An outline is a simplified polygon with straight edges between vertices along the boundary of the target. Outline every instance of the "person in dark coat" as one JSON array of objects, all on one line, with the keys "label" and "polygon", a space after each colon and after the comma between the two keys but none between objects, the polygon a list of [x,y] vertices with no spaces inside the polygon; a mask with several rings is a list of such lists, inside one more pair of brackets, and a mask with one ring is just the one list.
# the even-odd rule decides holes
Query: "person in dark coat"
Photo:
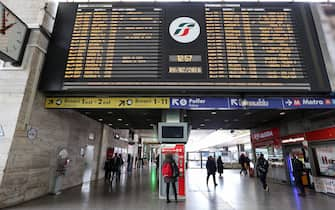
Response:
[{"label": "person in dark coat", "polygon": [[121,162],[120,158],[116,152],[114,156],[111,160],[111,169],[112,173],[111,178],[111,183],[113,182],[114,178],[115,175],[117,181],[118,179],[119,181],[119,171],[121,166]]},{"label": "person in dark coat", "polygon": [[304,169],[302,161],[299,160],[295,154],[293,157],[292,163],[293,173],[293,174],[295,181],[296,186],[298,187],[300,191],[299,196],[304,196],[306,195],[303,183],[302,182],[302,177]]},{"label": "person in dark coat", "polygon": [[121,174],[121,168],[124,163],[122,156],[122,154],[119,154],[117,157],[118,161],[117,159],[118,165],[117,173],[118,179],[119,180],[120,180]]},{"label": "person in dark coat", "polygon": [[[176,182],[179,175],[179,170],[177,165],[174,159],[173,158],[172,154],[166,154],[164,162],[162,166],[162,170],[164,169],[166,164],[170,164],[172,171],[172,176],[164,176],[164,181],[166,184],[166,189],[167,203],[171,202],[170,201],[169,196],[170,183],[172,186],[175,198],[176,203],[177,201],[177,197]],[[164,174],[163,171],[162,174]]]},{"label": "person in dark coat", "polygon": [[269,188],[266,181],[266,177],[268,172],[268,169],[269,165],[267,160],[265,159],[263,154],[262,153],[257,161],[257,165],[256,168],[259,174],[259,177],[265,191],[269,191]]},{"label": "person in dark coat", "polygon": [[208,186],[208,181],[210,176],[212,175],[213,177],[214,186],[218,186],[217,185],[215,177],[215,174],[217,169],[215,161],[213,157],[211,156],[209,156],[207,162],[206,161],[207,177],[207,182],[206,182]]},{"label": "person in dark coat", "polygon": [[104,179],[105,177],[105,182],[109,181],[111,176],[111,166],[109,158],[108,160],[107,158],[104,164],[105,175]]},{"label": "person in dark coat", "polygon": [[222,176],[224,166],[223,168],[223,162],[221,158],[221,156],[219,156],[217,160],[217,169],[220,176],[221,178]]},{"label": "person in dark coat", "polygon": [[246,158],[244,154],[242,153],[239,158],[239,163],[241,166],[240,174],[242,174],[242,171],[244,175],[247,175],[246,164]]}]

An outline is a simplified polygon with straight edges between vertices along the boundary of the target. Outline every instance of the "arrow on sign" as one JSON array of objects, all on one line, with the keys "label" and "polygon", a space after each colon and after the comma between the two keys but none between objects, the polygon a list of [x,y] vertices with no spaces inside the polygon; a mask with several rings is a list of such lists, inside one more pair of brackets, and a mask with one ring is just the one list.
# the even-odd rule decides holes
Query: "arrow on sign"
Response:
[{"label": "arrow on sign", "polygon": [[238,99],[231,99],[231,105],[234,106],[239,106]]},{"label": "arrow on sign", "polygon": [[291,106],[293,104],[292,100],[288,99],[285,101],[285,103],[287,106]]},{"label": "arrow on sign", "polygon": [[118,106],[120,107],[121,106],[125,106],[126,102],[126,100],[120,100],[120,102]]}]

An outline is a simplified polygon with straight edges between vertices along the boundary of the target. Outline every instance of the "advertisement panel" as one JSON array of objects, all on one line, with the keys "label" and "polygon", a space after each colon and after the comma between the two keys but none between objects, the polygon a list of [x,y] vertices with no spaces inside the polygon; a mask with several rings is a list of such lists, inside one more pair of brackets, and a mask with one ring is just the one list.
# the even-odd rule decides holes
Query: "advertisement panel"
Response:
[{"label": "advertisement panel", "polygon": [[326,145],[324,146],[319,146],[315,147],[315,155],[316,155],[319,168],[319,171],[320,175],[327,176],[335,177],[335,145]]},{"label": "advertisement panel", "polygon": [[258,132],[251,133],[251,141],[254,146],[254,147],[263,146],[267,144],[279,145],[281,144],[280,139],[280,137],[279,128],[270,128],[272,129],[268,129]]}]

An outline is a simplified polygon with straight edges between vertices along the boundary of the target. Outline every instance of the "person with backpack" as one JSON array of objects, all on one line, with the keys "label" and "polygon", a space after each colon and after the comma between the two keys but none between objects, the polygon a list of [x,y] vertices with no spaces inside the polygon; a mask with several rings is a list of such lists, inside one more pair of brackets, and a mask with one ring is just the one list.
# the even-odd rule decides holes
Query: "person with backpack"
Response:
[{"label": "person with backpack", "polygon": [[215,186],[219,185],[216,183],[215,174],[217,169],[215,161],[213,157],[211,156],[209,156],[207,162],[206,161],[207,177],[207,182],[206,182],[208,186],[208,181],[210,176],[212,175],[213,177],[214,186]]},{"label": "person with backpack", "polygon": [[293,170],[293,174],[296,186],[298,187],[300,191],[299,196],[306,196],[306,195],[303,183],[302,182],[302,177],[304,169],[302,161],[299,160],[296,155],[293,155],[292,166]]},{"label": "person with backpack", "polygon": [[257,162],[257,164],[256,168],[258,172],[260,180],[263,186],[263,188],[265,191],[269,191],[269,188],[266,181],[266,178],[268,171],[269,164],[267,160],[265,159],[263,154],[260,154],[260,156]]},{"label": "person with backpack", "polygon": [[176,183],[177,179],[179,176],[179,169],[175,161],[172,156],[172,154],[166,154],[164,162],[162,166],[162,175],[166,184],[166,189],[167,203],[170,203],[169,194],[170,183],[171,183],[173,190],[175,198],[176,203],[177,201],[177,196]]}]

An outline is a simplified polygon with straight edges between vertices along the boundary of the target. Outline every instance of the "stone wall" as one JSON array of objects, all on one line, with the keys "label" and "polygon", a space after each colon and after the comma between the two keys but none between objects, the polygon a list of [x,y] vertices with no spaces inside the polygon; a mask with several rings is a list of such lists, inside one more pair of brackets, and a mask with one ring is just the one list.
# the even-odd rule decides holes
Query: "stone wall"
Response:
[{"label": "stone wall", "polygon": [[[26,50],[22,65],[19,67],[11,67],[0,69],[0,126],[3,128],[5,136],[0,136],[0,184],[3,175],[3,171],[6,164],[9,151],[13,138],[15,130],[17,126],[24,130],[29,118],[29,114],[31,113],[32,105],[36,91],[39,76],[44,58],[47,45],[47,39],[37,30],[32,30]],[[26,104],[26,106],[21,110],[22,104]]]},{"label": "stone wall", "polygon": [[[61,149],[66,148],[69,153],[70,163],[66,174],[63,178],[63,183],[62,188],[64,189],[81,184],[85,165],[85,158],[81,156],[80,150],[89,144],[95,146],[94,155],[94,162],[91,180],[96,180],[98,158],[100,153],[100,144],[102,132],[102,125],[96,121],[89,118],[73,110],[60,110],[44,109],[44,96],[39,92],[35,98],[32,112],[28,127],[36,128],[38,131],[38,137],[32,141],[27,138],[27,130],[16,129],[16,130],[9,154],[7,164],[0,189],[0,207],[11,205],[32,199],[49,193],[53,187],[56,169],[57,155]],[[94,133],[95,138],[93,141],[88,139],[89,133]]]}]

